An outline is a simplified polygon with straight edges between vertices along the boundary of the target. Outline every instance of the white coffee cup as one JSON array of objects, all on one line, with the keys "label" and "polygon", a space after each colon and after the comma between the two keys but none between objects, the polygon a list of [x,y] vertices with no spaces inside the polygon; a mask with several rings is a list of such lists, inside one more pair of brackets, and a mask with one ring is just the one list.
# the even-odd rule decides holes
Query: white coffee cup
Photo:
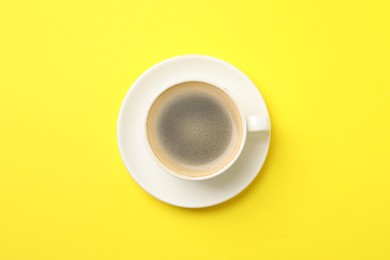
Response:
[{"label": "white coffee cup", "polygon": [[240,155],[245,145],[247,134],[270,130],[270,121],[267,115],[244,115],[227,88],[214,83],[196,79],[183,82],[176,82],[163,89],[150,103],[148,111],[145,116],[145,142],[149,153],[155,163],[168,173],[183,179],[195,181],[213,178],[227,171],[236,161]]}]

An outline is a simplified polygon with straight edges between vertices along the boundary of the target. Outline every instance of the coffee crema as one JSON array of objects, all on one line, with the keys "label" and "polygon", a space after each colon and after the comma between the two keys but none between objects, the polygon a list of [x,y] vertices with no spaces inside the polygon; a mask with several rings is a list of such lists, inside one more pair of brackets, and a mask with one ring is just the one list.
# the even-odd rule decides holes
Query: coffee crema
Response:
[{"label": "coffee crema", "polygon": [[242,123],[240,114],[236,106],[229,96],[222,90],[210,84],[201,82],[186,82],[171,87],[158,96],[149,110],[146,127],[148,142],[156,158],[169,169],[179,174],[192,177],[206,176],[214,173],[221,169],[231,161],[239,150],[242,138]]}]

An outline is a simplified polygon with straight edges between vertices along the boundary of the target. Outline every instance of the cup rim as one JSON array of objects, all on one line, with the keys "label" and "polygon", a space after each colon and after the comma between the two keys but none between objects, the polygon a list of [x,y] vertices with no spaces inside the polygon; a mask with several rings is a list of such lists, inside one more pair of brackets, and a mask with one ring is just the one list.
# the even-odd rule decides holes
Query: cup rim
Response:
[{"label": "cup rim", "polygon": [[[244,146],[246,141],[247,133],[247,129],[246,118],[240,109],[236,101],[228,91],[228,89],[220,84],[209,80],[191,79],[187,80],[177,81],[176,82],[168,84],[168,86],[164,88],[151,100],[146,113],[144,117],[144,138],[143,138],[149,154],[155,163],[162,169],[166,172],[176,177],[181,179],[197,181],[210,179],[220,175],[230,168],[237,160],[242,152]],[[217,171],[211,174],[198,177],[194,177],[181,174],[173,170],[160,161],[156,155],[151,147],[148,136],[147,131],[147,124],[150,111],[153,105],[160,96],[169,89],[174,87],[177,85],[192,82],[197,82],[206,84],[211,85],[217,88],[225,93],[232,101],[236,107],[238,113],[241,120],[242,136],[240,141],[240,145],[233,158],[220,169]]]}]

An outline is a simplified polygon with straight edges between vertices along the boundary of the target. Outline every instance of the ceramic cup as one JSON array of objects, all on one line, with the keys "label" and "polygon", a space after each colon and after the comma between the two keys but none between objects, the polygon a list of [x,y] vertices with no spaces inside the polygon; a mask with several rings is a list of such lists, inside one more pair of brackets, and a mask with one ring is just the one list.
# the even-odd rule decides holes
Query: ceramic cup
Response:
[{"label": "ceramic cup", "polygon": [[[155,98],[150,101],[149,107],[145,116],[145,129],[143,138],[148,151],[154,162],[166,172],[176,177],[187,180],[194,181],[204,180],[216,177],[227,171],[236,161],[239,157],[244,147],[247,138],[247,134],[253,134],[264,131],[270,131],[270,121],[269,117],[261,114],[255,115],[247,115],[242,113],[238,104],[235,100],[235,97],[230,94],[228,88],[212,82],[207,82],[195,79],[183,82],[175,82],[164,88],[160,93],[156,93]],[[150,112],[157,99],[168,90],[180,84],[190,83],[191,82],[198,82],[207,84],[217,88],[229,97],[232,102],[234,103],[238,111],[240,122],[239,126],[241,135],[235,143],[239,144],[233,156],[227,161],[220,168],[205,175],[199,176],[190,176],[174,169],[159,159],[159,157],[155,152],[150,140],[149,141],[147,126]]]}]

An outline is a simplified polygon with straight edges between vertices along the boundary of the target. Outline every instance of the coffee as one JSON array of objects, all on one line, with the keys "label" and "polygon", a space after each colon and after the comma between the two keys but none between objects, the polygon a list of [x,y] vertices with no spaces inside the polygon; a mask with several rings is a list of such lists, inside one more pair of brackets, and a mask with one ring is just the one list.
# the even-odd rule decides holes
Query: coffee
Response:
[{"label": "coffee", "polygon": [[232,100],[225,92],[214,86],[201,82],[187,82],[173,86],[158,96],[150,109],[147,120],[147,135],[150,146],[156,158],[169,169],[181,175],[196,177],[205,176],[218,171],[231,161],[239,149],[242,137],[242,125],[240,113]]}]

